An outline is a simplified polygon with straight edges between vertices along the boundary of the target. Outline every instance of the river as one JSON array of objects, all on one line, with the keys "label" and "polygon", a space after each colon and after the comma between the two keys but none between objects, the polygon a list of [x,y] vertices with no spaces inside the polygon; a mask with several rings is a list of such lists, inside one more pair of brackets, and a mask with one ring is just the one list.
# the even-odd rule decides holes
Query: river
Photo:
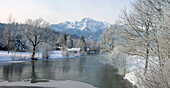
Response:
[{"label": "river", "polygon": [[[48,82],[48,80],[62,81],[67,80],[71,80],[80,82],[87,83],[94,86],[98,88],[126,88],[123,83],[120,76],[117,74],[117,70],[112,68],[112,66],[100,63],[101,58],[102,59],[103,59],[107,58],[101,55],[88,55],[90,56],[85,56],[72,58],[58,59],[49,60],[31,61],[17,62],[0,62],[0,87],[9,88],[13,88],[15,87],[13,86],[9,87],[11,86],[6,87],[4,84],[2,87],[2,83],[5,81],[7,81],[11,83],[14,82],[24,81],[31,80],[31,83]],[[15,88],[27,88],[29,87],[16,87]],[[34,87],[30,87],[28,88],[32,88]]]}]

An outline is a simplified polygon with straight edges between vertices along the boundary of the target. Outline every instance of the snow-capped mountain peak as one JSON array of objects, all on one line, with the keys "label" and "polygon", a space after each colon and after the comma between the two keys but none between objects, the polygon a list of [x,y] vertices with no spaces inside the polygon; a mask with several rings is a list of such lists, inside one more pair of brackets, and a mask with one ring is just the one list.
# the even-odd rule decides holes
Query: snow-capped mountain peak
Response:
[{"label": "snow-capped mountain peak", "polygon": [[84,18],[80,21],[83,22],[85,22],[96,21],[90,18]]},{"label": "snow-capped mountain peak", "polygon": [[[99,36],[95,36],[96,33],[98,35],[102,33],[103,29],[109,28],[111,24],[107,23],[108,22],[97,21],[90,18],[84,18],[80,21],[76,21],[72,22],[67,21],[62,23],[56,24],[52,24],[50,27],[57,31],[65,33],[64,32],[71,34],[74,34],[80,36],[83,34],[85,37],[85,38],[93,40],[97,41],[95,40],[97,40]],[[92,38],[87,38],[92,34],[94,35],[92,36],[91,37]]]}]

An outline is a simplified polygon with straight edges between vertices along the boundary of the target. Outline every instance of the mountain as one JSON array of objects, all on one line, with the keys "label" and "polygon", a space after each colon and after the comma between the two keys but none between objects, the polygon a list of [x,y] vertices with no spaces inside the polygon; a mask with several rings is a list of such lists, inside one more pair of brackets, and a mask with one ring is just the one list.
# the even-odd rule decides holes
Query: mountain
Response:
[{"label": "mountain", "polygon": [[90,18],[84,18],[80,21],[71,22],[67,21],[62,23],[56,24],[54,24],[50,25],[50,28],[54,29],[56,31],[64,33],[68,33],[72,35],[76,35],[79,36],[84,35],[84,37],[88,40],[90,40],[97,41],[100,35],[102,34],[103,30],[109,28],[111,24],[105,22],[99,21],[94,20]]}]

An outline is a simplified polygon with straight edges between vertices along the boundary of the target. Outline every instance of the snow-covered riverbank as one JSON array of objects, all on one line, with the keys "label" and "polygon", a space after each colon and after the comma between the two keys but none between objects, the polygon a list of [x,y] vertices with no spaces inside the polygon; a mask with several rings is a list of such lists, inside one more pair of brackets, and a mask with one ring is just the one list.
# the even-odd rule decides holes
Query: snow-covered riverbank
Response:
[{"label": "snow-covered riverbank", "polygon": [[[19,61],[28,60],[32,60],[30,58],[32,53],[30,52],[13,52],[11,51],[8,55],[8,52],[6,51],[0,51],[0,62],[5,61]],[[77,55],[73,55],[75,56],[71,55],[67,57],[68,56],[63,56],[61,51],[52,51],[51,50],[49,59],[53,59],[64,58],[69,58],[79,56]],[[42,54],[38,52],[37,52],[35,56],[35,58],[42,59]]]},{"label": "snow-covered riverbank", "polygon": [[[121,75],[122,75],[123,79],[128,81],[129,82],[136,88],[136,87],[139,88],[149,88],[148,85],[151,81],[155,84],[153,85],[157,85],[156,83],[161,81],[161,80],[164,80],[159,78],[161,78],[163,73],[160,72],[159,62],[159,58],[155,56],[150,56],[148,60],[148,63],[147,72],[145,66],[146,61],[143,57],[137,56],[132,56],[128,55],[122,59],[123,58],[116,58],[112,56],[111,58],[109,55],[105,55],[107,56],[107,59],[101,59],[100,62],[104,64],[108,64],[114,66],[112,67],[118,70],[118,74]],[[165,69],[164,72],[164,76],[168,77],[167,78],[167,81],[169,81],[169,77],[168,79],[169,74],[168,70],[165,70],[168,69],[169,69],[169,62],[167,59],[164,65],[168,67],[164,68]],[[157,80],[158,78],[159,80]],[[160,88],[162,88],[161,86]],[[165,81],[162,81],[163,82]]]},{"label": "snow-covered riverbank", "polygon": [[131,83],[132,83],[133,86],[137,86],[137,85],[139,82],[140,81],[137,75],[135,74],[138,74],[140,72],[144,73],[145,61],[145,59],[141,57],[137,56],[130,56],[126,57],[126,64],[122,65],[120,64],[122,64],[121,62],[118,66],[120,67],[117,68],[113,62],[110,58],[110,57],[106,55],[107,59],[103,60],[104,59],[100,60],[101,63],[106,64],[112,65],[114,69],[115,68],[118,69],[118,74],[124,76],[123,78],[126,80],[127,80]]}]

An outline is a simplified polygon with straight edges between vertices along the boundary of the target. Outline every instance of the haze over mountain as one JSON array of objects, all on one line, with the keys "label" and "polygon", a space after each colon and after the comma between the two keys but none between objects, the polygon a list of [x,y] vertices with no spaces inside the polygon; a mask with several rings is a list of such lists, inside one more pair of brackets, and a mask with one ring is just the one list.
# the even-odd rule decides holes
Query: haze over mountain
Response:
[{"label": "haze over mountain", "polygon": [[57,32],[68,33],[72,35],[76,35],[79,36],[84,35],[84,37],[88,40],[90,40],[97,41],[100,35],[102,34],[103,30],[108,28],[112,25],[106,22],[101,21],[97,21],[90,18],[85,18],[80,21],[68,22],[70,21],[62,22],[64,23],[54,24],[50,25],[50,29],[51,28],[57,31]]}]

